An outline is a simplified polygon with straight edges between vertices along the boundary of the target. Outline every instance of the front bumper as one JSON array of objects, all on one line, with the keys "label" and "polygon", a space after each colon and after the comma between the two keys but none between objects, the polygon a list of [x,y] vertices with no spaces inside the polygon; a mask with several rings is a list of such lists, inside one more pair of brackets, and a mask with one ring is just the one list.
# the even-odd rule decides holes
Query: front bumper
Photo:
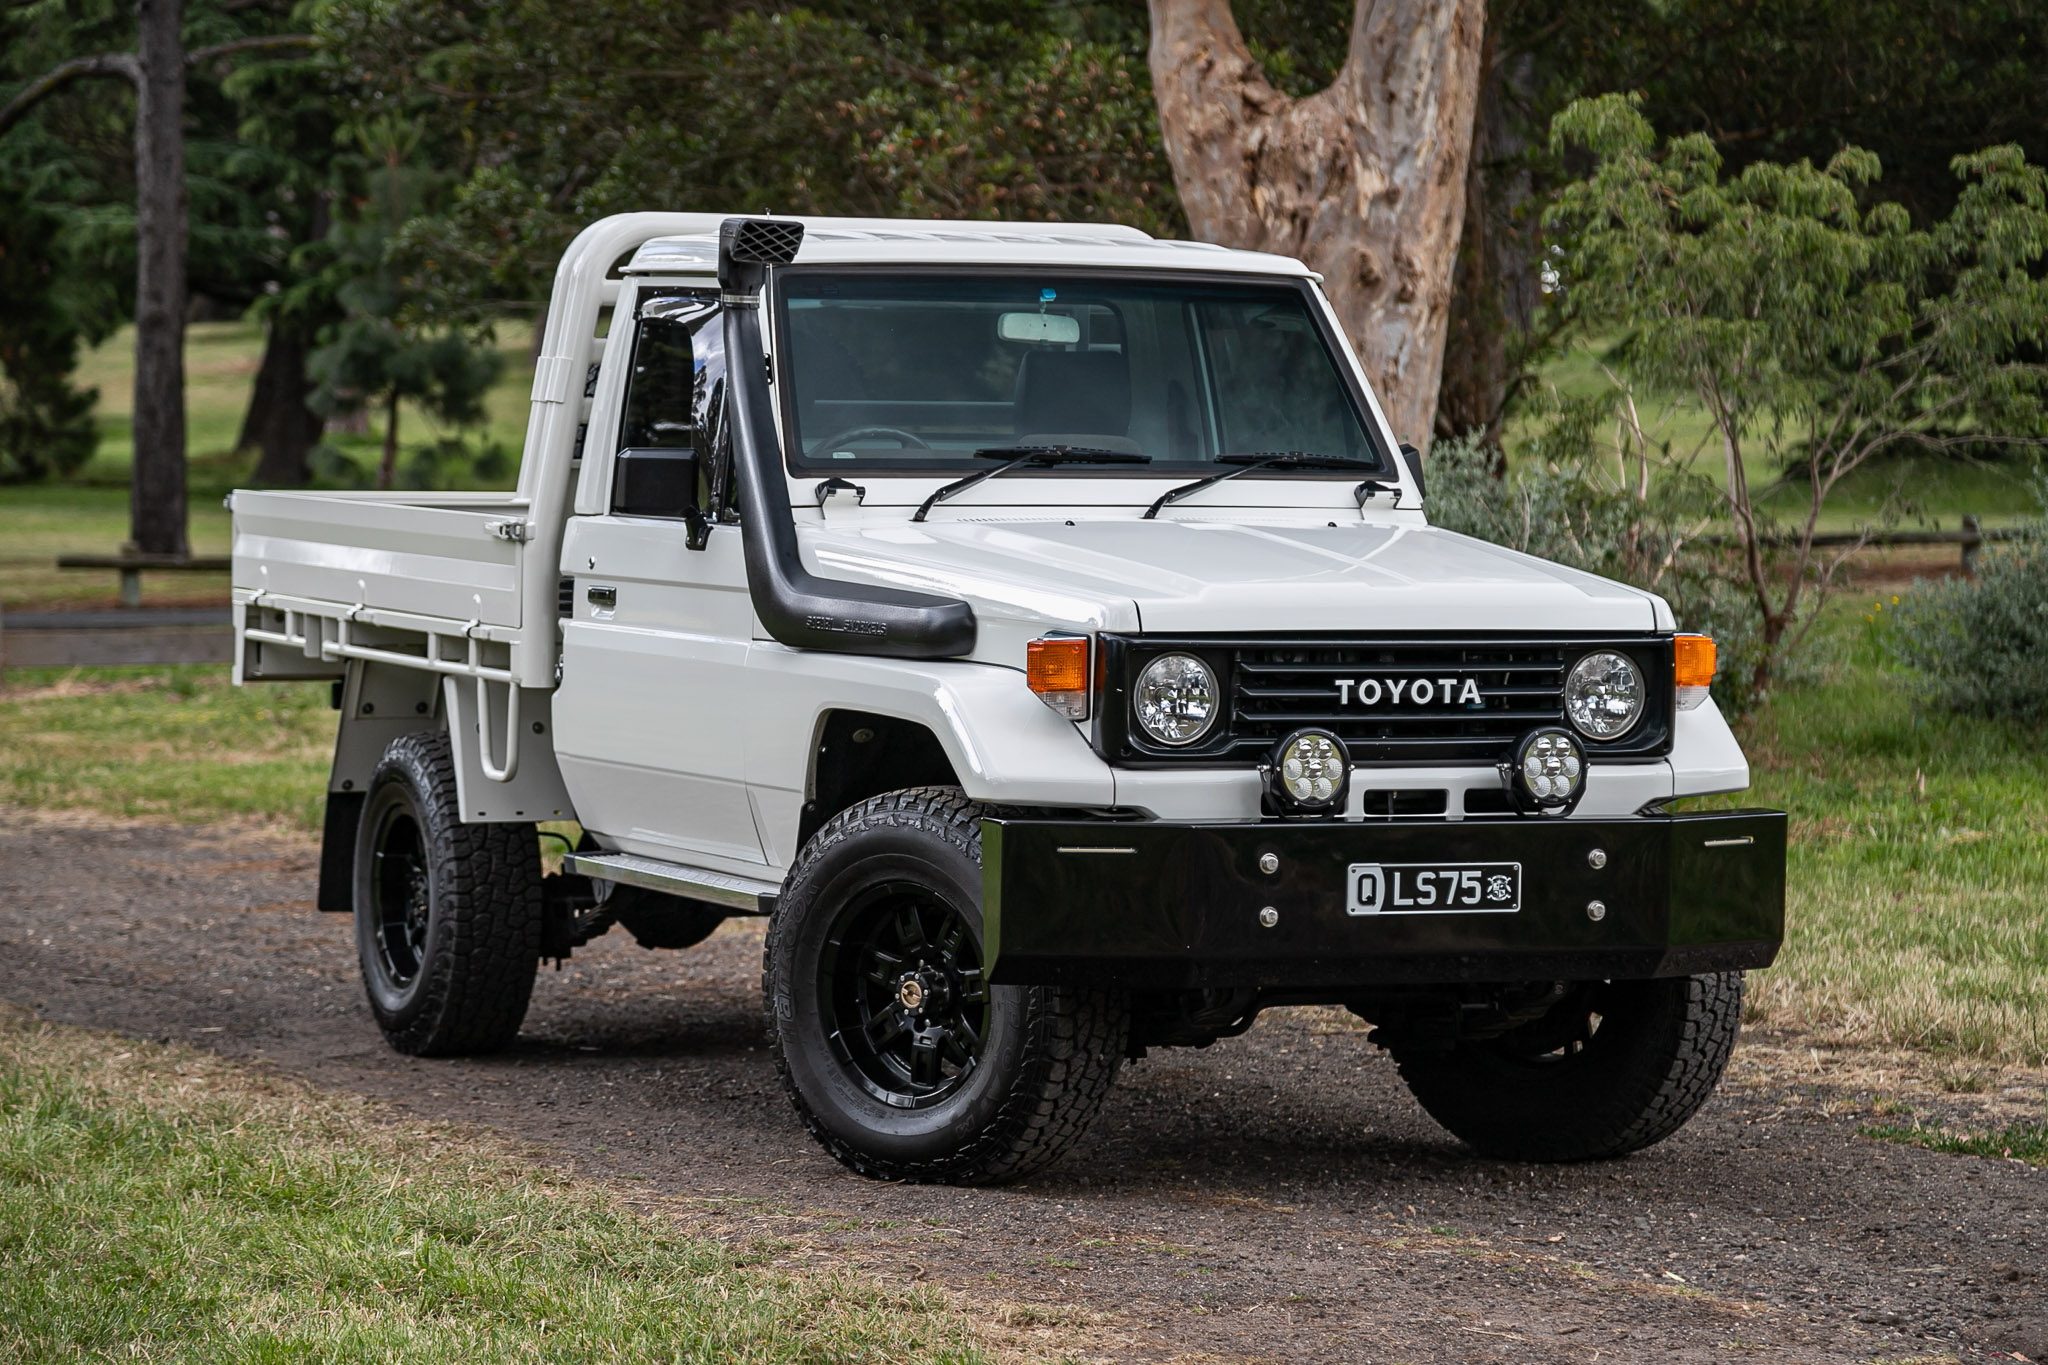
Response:
[{"label": "front bumper", "polygon": [[[1350,988],[1482,982],[1647,978],[1769,966],[1783,937],[1786,816],[1782,812],[1747,810],[1609,819],[1515,819],[1206,824],[1096,823],[993,819],[983,822],[984,948],[995,984],[1091,985],[1143,989],[1250,989],[1337,1000]],[[1521,909],[1512,913],[1415,913],[1355,915],[1347,911],[1347,873],[1352,864],[1469,864],[1521,863]],[[1260,867],[1268,853],[1278,860],[1274,873]]]}]

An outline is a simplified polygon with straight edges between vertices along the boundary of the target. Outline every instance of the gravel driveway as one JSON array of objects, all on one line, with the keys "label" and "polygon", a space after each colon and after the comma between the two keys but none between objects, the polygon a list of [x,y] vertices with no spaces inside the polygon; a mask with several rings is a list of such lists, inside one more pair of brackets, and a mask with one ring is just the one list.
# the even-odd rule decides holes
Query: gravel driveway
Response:
[{"label": "gravel driveway", "polygon": [[[878,1185],[845,1173],[805,1137],[778,1086],[758,1028],[759,925],[735,921],[697,949],[653,954],[615,933],[543,976],[520,1043],[502,1057],[420,1062],[386,1050],[362,1002],[347,920],[312,910],[313,844],[230,827],[117,825],[12,812],[0,837],[0,996],[53,1020],[112,1028],[266,1062],[324,1087],[378,1096],[416,1115],[481,1124],[548,1149],[582,1172],[649,1191],[708,1233],[767,1242],[790,1263],[855,1264],[883,1278],[930,1279],[973,1294],[1015,1328],[1048,1322],[1115,1358],[1322,1361],[1868,1361],[1927,1356],[2048,1359],[2048,1170],[1879,1143],[1856,1133],[1872,1117],[1869,1086],[1829,1080],[1854,1060],[1811,1054],[1817,1071],[1792,1075],[1799,1040],[1762,1038],[1745,1046],[1722,1093],[1678,1137],[1624,1162],[1541,1168],[1473,1159],[1426,1119],[1349,1016],[1334,1010],[1277,1010],[1246,1035],[1201,1051],[1162,1051],[1126,1069],[1093,1133],[1058,1166],[1021,1187],[981,1191]],[[1998,1099],[1929,1093],[1939,1116],[1967,1120]]]}]

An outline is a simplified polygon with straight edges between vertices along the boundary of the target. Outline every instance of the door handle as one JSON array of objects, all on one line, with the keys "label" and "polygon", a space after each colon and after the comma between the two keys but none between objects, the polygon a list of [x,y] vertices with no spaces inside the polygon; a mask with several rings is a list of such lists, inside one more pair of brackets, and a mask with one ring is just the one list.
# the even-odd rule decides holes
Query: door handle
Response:
[{"label": "door handle", "polygon": [[588,601],[593,607],[604,610],[615,609],[617,601],[617,589],[613,586],[593,586],[588,587],[586,595]]}]

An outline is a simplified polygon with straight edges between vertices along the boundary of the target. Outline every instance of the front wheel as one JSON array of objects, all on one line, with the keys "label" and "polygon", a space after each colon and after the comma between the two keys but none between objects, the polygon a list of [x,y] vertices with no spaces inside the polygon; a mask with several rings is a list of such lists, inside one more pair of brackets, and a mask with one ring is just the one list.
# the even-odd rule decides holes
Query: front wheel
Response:
[{"label": "front wheel", "polygon": [[1492,1040],[1459,1042],[1449,1051],[1395,1049],[1395,1061],[1411,1092],[1436,1121],[1483,1155],[1507,1160],[1556,1162],[1618,1157],[1657,1143],[1681,1128],[1713,1093],[1737,1038],[1744,984],[1742,972],[1676,978],[1579,984],[1543,1017]]},{"label": "front wheel", "polygon": [[891,1180],[985,1185],[1020,1178],[1055,1161],[1086,1130],[1119,1067],[1128,1034],[1127,1005],[1112,993],[987,984],[982,953],[980,830],[977,808],[954,788],[919,788],[876,797],[836,816],[804,847],[771,920],[764,955],[764,993],[771,1040],[785,1089],[809,1130],[833,1156],[860,1174]]}]

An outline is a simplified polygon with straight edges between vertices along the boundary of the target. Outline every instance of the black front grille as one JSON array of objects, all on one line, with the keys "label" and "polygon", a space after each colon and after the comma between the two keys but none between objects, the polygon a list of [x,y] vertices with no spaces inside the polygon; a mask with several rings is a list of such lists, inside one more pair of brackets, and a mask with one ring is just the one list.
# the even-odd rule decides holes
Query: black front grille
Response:
[{"label": "black front grille", "polygon": [[1232,652],[1230,724],[1235,738],[1269,748],[1294,730],[1309,725],[1325,727],[1345,740],[1356,761],[1399,760],[1408,757],[1493,760],[1530,727],[1560,722],[1564,669],[1579,656],[1554,642],[1529,645],[1492,645],[1430,642],[1311,648],[1240,648]]},{"label": "black front grille", "polygon": [[[1644,717],[1619,740],[1587,744],[1590,752],[1611,757],[1651,757],[1668,752],[1672,704],[1668,637],[1434,637],[1298,639],[1130,636],[1104,638],[1106,691],[1097,730],[1098,747],[1114,761],[1134,765],[1257,761],[1293,730],[1309,725],[1330,730],[1344,740],[1354,763],[1495,763],[1507,758],[1516,739],[1536,726],[1564,724],[1562,690],[1568,670],[1589,652],[1608,648],[1628,655],[1643,673],[1649,699]],[[1147,662],[1165,652],[1191,652],[1208,662],[1228,700],[1228,714],[1203,740],[1179,750],[1153,743],[1129,720],[1129,688]]]}]

